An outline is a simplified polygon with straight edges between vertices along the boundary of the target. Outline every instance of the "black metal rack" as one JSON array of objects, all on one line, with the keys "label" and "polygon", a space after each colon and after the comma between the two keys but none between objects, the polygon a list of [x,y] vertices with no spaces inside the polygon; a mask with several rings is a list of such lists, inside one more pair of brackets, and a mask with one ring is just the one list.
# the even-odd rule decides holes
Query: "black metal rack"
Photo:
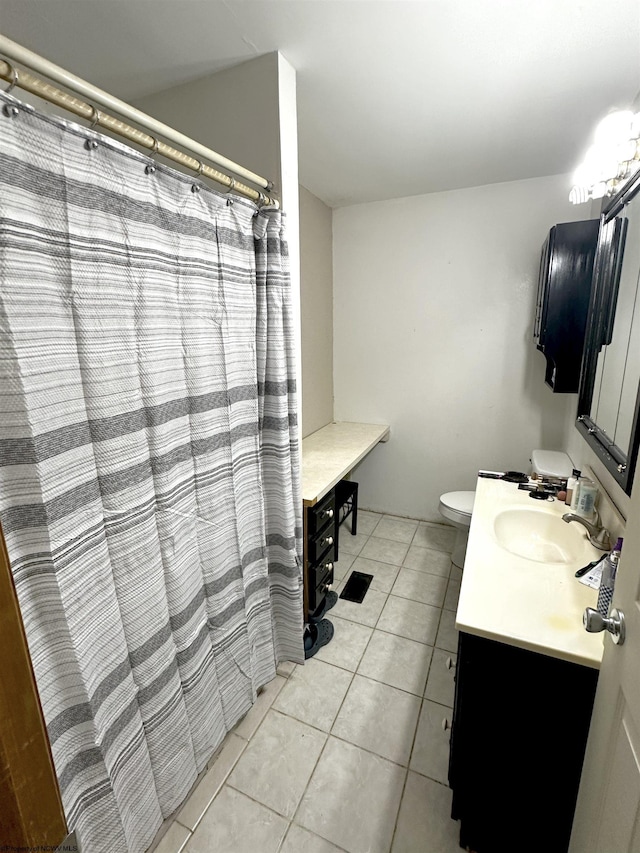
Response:
[{"label": "black metal rack", "polygon": [[336,534],[339,539],[339,528],[350,515],[352,516],[351,529],[352,536],[357,534],[358,482],[344,479],[337,483],[335,488],[337,520]]}]

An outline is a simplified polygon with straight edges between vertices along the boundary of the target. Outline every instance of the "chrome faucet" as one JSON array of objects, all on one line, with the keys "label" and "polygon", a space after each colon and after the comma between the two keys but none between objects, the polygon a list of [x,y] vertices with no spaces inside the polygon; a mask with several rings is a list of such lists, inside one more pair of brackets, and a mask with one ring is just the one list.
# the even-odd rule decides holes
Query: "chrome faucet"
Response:
[{"label": "chrome faucet", "polygon": [[610,535],[608,530],[601,526],[599,517],[596,511],[595,523],[590,522],[583,517],[575,513],[566,513],[562,516],[562,520],[568,523],[575,521],[585,527],[588,533],[588,540],[598,549],[604,551],[610,551],[612,546]]}]

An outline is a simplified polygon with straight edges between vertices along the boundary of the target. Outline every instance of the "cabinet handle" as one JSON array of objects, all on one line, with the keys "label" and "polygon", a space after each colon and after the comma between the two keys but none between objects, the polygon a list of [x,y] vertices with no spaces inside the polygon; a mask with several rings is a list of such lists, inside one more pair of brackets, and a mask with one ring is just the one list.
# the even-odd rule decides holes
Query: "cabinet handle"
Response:
[{"label": "cabinet handle", "polygon": [[324,547],[326,545],[332,545],[334,541],[333,537],[331,535],[320,540],[320,547]]},{"label": "cabinet handle", "polygon": [[451,670],[455,668],[455,664],[452,659],[451,657],[447,657],[446,662],[446,669]]},{"label": "cabinet handle", "polygon": [[330,591],[332,587],[332,585],[331,583],[327,583],[323,585],[323,591],[326,592]]},{"label": "cabinet handle", "polygon": [[445,716],[442,721],[442,727],[445,732],[451,728],[451,725],[448,719]]},{"label": "cabinet handle", "polygon": [[333,562],[328,562],[324,564],[324,568],[328,571],[329,571],[333,570],[334,566]]},{"label": "cabinet handle", "polygon": [[320,513],[320,518],[322,519],[327,518],[331,519],[334,515],[334,510],[331,508],[329,508]]}]

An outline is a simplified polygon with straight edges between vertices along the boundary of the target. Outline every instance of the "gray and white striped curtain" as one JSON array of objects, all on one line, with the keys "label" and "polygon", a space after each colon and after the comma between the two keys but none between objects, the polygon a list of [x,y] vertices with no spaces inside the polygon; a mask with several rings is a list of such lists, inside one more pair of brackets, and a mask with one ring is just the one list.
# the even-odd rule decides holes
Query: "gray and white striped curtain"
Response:
[{"label": "gray and white striped curtain", "polygon": [[76,125],[42,115],[4,94],[0,104],[19,107],[0,114],[0,513],[69,827],[76,828],[85,851],[144,851],[163,820],[178,807],[225,734],[250,707],[260,687],[274,677],[279,660],[303,661],[301,582],[301,509],[290,293],[282,214],[207,189],[188,178],[118,143]]}]

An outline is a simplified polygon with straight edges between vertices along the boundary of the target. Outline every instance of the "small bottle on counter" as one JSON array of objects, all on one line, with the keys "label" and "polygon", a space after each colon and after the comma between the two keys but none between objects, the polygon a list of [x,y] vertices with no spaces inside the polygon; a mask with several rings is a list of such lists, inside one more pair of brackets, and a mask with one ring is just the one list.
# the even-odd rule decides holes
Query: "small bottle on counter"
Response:
[{"label": "small bottle on counter", "polygon": [[571,477],[568,478],[566,491],[565,504],[571,507],[574,491],[576,491],[576,499],[577,497],[577,488],[581,472],[579,469],[573,469]]},{"label": "small bottle on counter", "polygon": [[587,478],[580,475],[574,488],[573,489],[571,502],[570,506],[571,510],[575,512],[577,509],[580,490],[582,482]]},{"label": "small bottle on counter", "polygon": [[598,494],[598,489],[593,481],[585,477],[581,477],[578,484],[578,494],[575,508],[575,512],[582,517],[592,520],[595,515],[596,502]]},{"label": "small bottle on counter", "polygon": [[597,604],[597,610],[605,618],[609,616],[613,596],[618,564],[620,557],[623,539],[618,538],[614,547],[602,562],[602,571]]}]

